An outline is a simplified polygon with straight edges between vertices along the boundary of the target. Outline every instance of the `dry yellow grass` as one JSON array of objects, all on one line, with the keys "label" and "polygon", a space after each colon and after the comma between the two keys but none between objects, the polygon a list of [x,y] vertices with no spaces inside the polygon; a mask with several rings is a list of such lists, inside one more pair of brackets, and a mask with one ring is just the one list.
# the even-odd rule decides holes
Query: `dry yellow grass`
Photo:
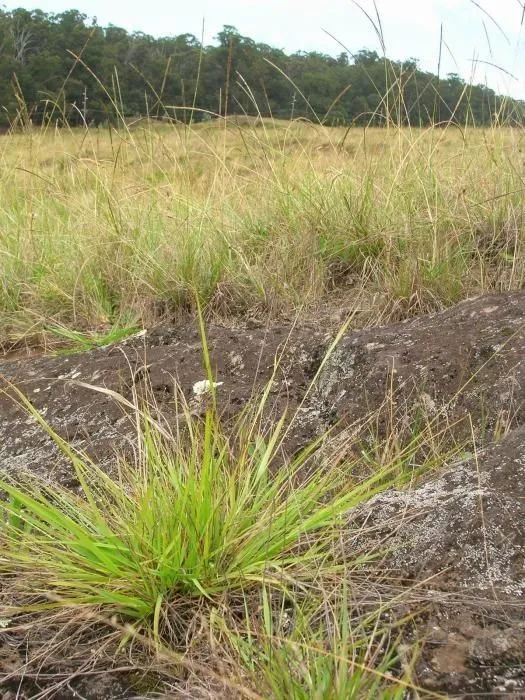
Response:
[{"label": "dry yellow grass", "polygon": [[516,128],[346,129],[297,122],[228,123],[223,120],[190,127],[140,124],[118,130],[37,130],[0,137],[0,316],[4,330],[2,341],[31,335],[56,322],[78,330],[147,323],[160,314],[192,308],[196,292],[212,311],[225,315],[290,312],[312,308],[340,287],[349,303],[374,298],[370,313],[360,317],[363,324],[395,319],[449,305],[475,292],[521,288],[524,279],[523,220],[524,133]]}]

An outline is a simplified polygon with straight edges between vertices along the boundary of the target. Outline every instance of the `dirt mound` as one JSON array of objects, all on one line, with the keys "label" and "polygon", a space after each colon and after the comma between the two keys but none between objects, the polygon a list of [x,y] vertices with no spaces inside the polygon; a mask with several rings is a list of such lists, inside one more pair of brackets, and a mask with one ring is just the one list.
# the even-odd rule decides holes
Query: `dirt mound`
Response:
[{"label": "dirt mound", "polygon": [[[129,339],[120,344],[77,355],[21,360],[0,365],[0,371],[6,380],[18,386],[58,432],[78,448],[87,450],[103,463],[113,460],[115,450],[127,449],[134,440],[134,428],[121,407],[111,398],[81,386],[77,382],[107,387],[131,399],[133,389],[139,391],[147,385],[160,409],[168,414],[174,409],[176,385],[190,401],[194,383],[206,377],[199,333],[195,323],[177,328],[161,328]],[[282,412],[287,404],[295,407],[300,401],[310,377],[313,351],[327,344],[328,337],[309,328],[297,329],[290,339],[286,327],[231,329],[210,325],[207,339],[217,379],[222,382],[219,395],[220,407],[225,414],[235,414],[251,399],[255,387],[268,381],[274,370],[274,360],[286,344],[286,350],[275,380],[274,409]],[[45,475],[52,467],[54,477],[66,481],[70,473],[52,442],[42,432],[39,426],[5,395],[0,395],[0,469],[31,468]]]},{"label": "dirt mound", "polygon": [[442,313],[418,318],[405,323],[348,334],[339,344],[321,375],[316,396],[317,407],[321,415],[345,416],[347,420],[355,420],[370,408],[376,408],[383,399],[387,390],[392,391],[398,404],[405,400],[419,400],[431,415],[440,414],[452,421],[470,414],[478,431],[493,432],[498,416],[507,426],[525,423],[525,293],[485,296],[464,302]]},{"label": "dirt mound", "polygon": [[[352,517],[367,537],[390,541],[394,551],[383,565],[404,584],[418,582],[423,599],[433,606],[421,631],[428,641],[418,678],[424,685],[451,693],[521,693],[524,674],[525,509],[525,294],[515,293],[474,298],[442,313],[386,327],[347,333],[322,368],[315,386],[304,397],[333,337],[318,319],[291,330],[285,326],[229,328],[213,325],[207,328],[212,364],[220,382],[219,405],[226,414],[235,414],[272,375],[276,357],[280,358],[269,413],[300,408],[286,447],[292,452],[338,421],[343,428],[379,408],[388,396],[390,414],[419,408],[432,418],[449,423],[471,416],[455,428],[460,435],[473,429],[480,445],[508,432],[504,440],[446,471],[419,488],[408,493],[386,492]],[[205,377],[199,336],[195,323],[180,327],[156,329],[116,345],[77,355],[0,362],[0,374],[23,390],[54,428],[77,447],[85,449],[110,468],[116,450],[133,448],[135,429],[122,409],[109,397],[78,385],[78,381],[106,387],[130,396],[133,388],[149,385],[162,412],[173,413],[175,384],[191,399],[193,383]],[[5,394],[0,395],[0,469],[29,468],[74,486],[73,474],[38,425]]]},{"label": "dirt mound", "polygon": [[[386,327],[347,333],[333,352],[301,408],[290,438],[290,450],[302,445],[332,423],[350,424],[382,405],[388,392],[396,406],[419,403],[429,415],[441,416],[450,422],[470,413],[477,433],[489,437],[496,427],[506,429],[525,422],[525,293],[483,296],[465,302],[445,312]],[[177,328],[160,328],[113,346],[78,355],[41,358],[0,363],[0,374],[23,390],[55,429],[79,447],[90,449],[102,461],[133,440],[132,427],[113,400],[79,386],[76,381],[105,386],[129,396],[133,385],[139,388],[146,378],[160,407],[169,410],[173,405],[175,381],[189,399],[193,383],[205,377],[199,334],[194,323]],[[291,414],[300,405],[333,337],[322,329],[322,318],[313,323],[292,329],[283,326],[230,328],[210,325],[207,338],[217,379],[223,382],[219,396],[221,408],[227,413],[237,412],[272,375],[276,356],[281,359],[272,393],[275,412],[288,408]],[[56,454],[40,429],[5,396],[0,396],[0,469],[29,466],[43,470],[49,469],[51,455]]]}]

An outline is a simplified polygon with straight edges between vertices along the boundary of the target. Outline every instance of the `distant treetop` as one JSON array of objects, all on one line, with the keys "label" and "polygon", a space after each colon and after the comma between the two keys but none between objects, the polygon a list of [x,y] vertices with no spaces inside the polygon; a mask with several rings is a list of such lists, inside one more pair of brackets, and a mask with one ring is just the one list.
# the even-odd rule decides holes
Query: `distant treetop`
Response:
[{"label": "distant treetop", "polygon": [[185,121],[236,114],[271,116],[284,119],[301,117],[330,124],[382,125],[388,121],[418,126],[453,121],[460,124],[523,123],[525,103],[496,95],[491,89],[481,85],[468,85],[454,73],[444,78],[419,70],[417,58],[394,62],[368,49],[340,53],[336,58],[315,51],[289,54],[241,35],[235,27],[226,24],[218,34],[215,45],[202,46],[196,37],[189,33],[155,38],[141,32],[130,32],[112,25],[104,27],[75,9],[52,15],[38,10],[17,9],[9,11],[0,9],[0,126],[29,121],[37,124],[47,120],[73,124],[96,123],[141,116]]}]

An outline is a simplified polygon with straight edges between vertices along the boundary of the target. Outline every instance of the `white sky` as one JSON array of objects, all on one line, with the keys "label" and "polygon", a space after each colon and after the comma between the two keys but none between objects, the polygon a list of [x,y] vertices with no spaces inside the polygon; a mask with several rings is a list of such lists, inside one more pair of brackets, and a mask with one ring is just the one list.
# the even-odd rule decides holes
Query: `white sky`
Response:
[{"label": "white sky", "polygon": [[[9,10],[20,7],[54,13],[74,8],[97,20],[104,26],[111,24],[157,36],[191,33],[201,38],[204,19],[204,43],[209,45],[225,23],[235,26],[241,34],[287,51],[314,50],[336,55],[344,49],[325,32],[331,34],[352,53],[364,48],[381,51],[380,43],[371,25],[354,0],[208,0],[0,0],[0,6]],[[437,72],[441,24],[443,28],[442,74],[457,72],[467,80],[488,85],[497,91],[525,99],[525,25],[521,27],[524,0],[375,0],[382,22],[387,56],[394,59],[419,58],[422,69]],[[360,6],[375,18],[374,0],[360,0]],[[514,75],[514,79],[498,68]]]}]

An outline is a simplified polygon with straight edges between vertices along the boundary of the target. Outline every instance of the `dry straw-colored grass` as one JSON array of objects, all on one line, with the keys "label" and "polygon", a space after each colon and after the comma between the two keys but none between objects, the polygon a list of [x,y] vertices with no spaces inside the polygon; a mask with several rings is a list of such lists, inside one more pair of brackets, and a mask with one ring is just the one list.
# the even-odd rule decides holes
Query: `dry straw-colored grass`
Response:
[{"label": "dry straw-colored grass", "polygon": [[356,300],[374,299],[360,323],[374,323],[440,308],[476,292],[520,288],[524,281],[523,220],[524,131],[516,128],[412,128],[356,129],[330,128],[303,122],[241,122],[218,120],[192,126],[139,124],[117,130],[36,130],[0,137],[0,316],[4,330],[2,341],[28,336],[59,323],[68,328],[95,329],[149,323],[160,314],[181,312],[195,305],[195,291],[211,311],[224,315],[291,312],[314,307],[337,289],[344,292],[346,309]]}]

